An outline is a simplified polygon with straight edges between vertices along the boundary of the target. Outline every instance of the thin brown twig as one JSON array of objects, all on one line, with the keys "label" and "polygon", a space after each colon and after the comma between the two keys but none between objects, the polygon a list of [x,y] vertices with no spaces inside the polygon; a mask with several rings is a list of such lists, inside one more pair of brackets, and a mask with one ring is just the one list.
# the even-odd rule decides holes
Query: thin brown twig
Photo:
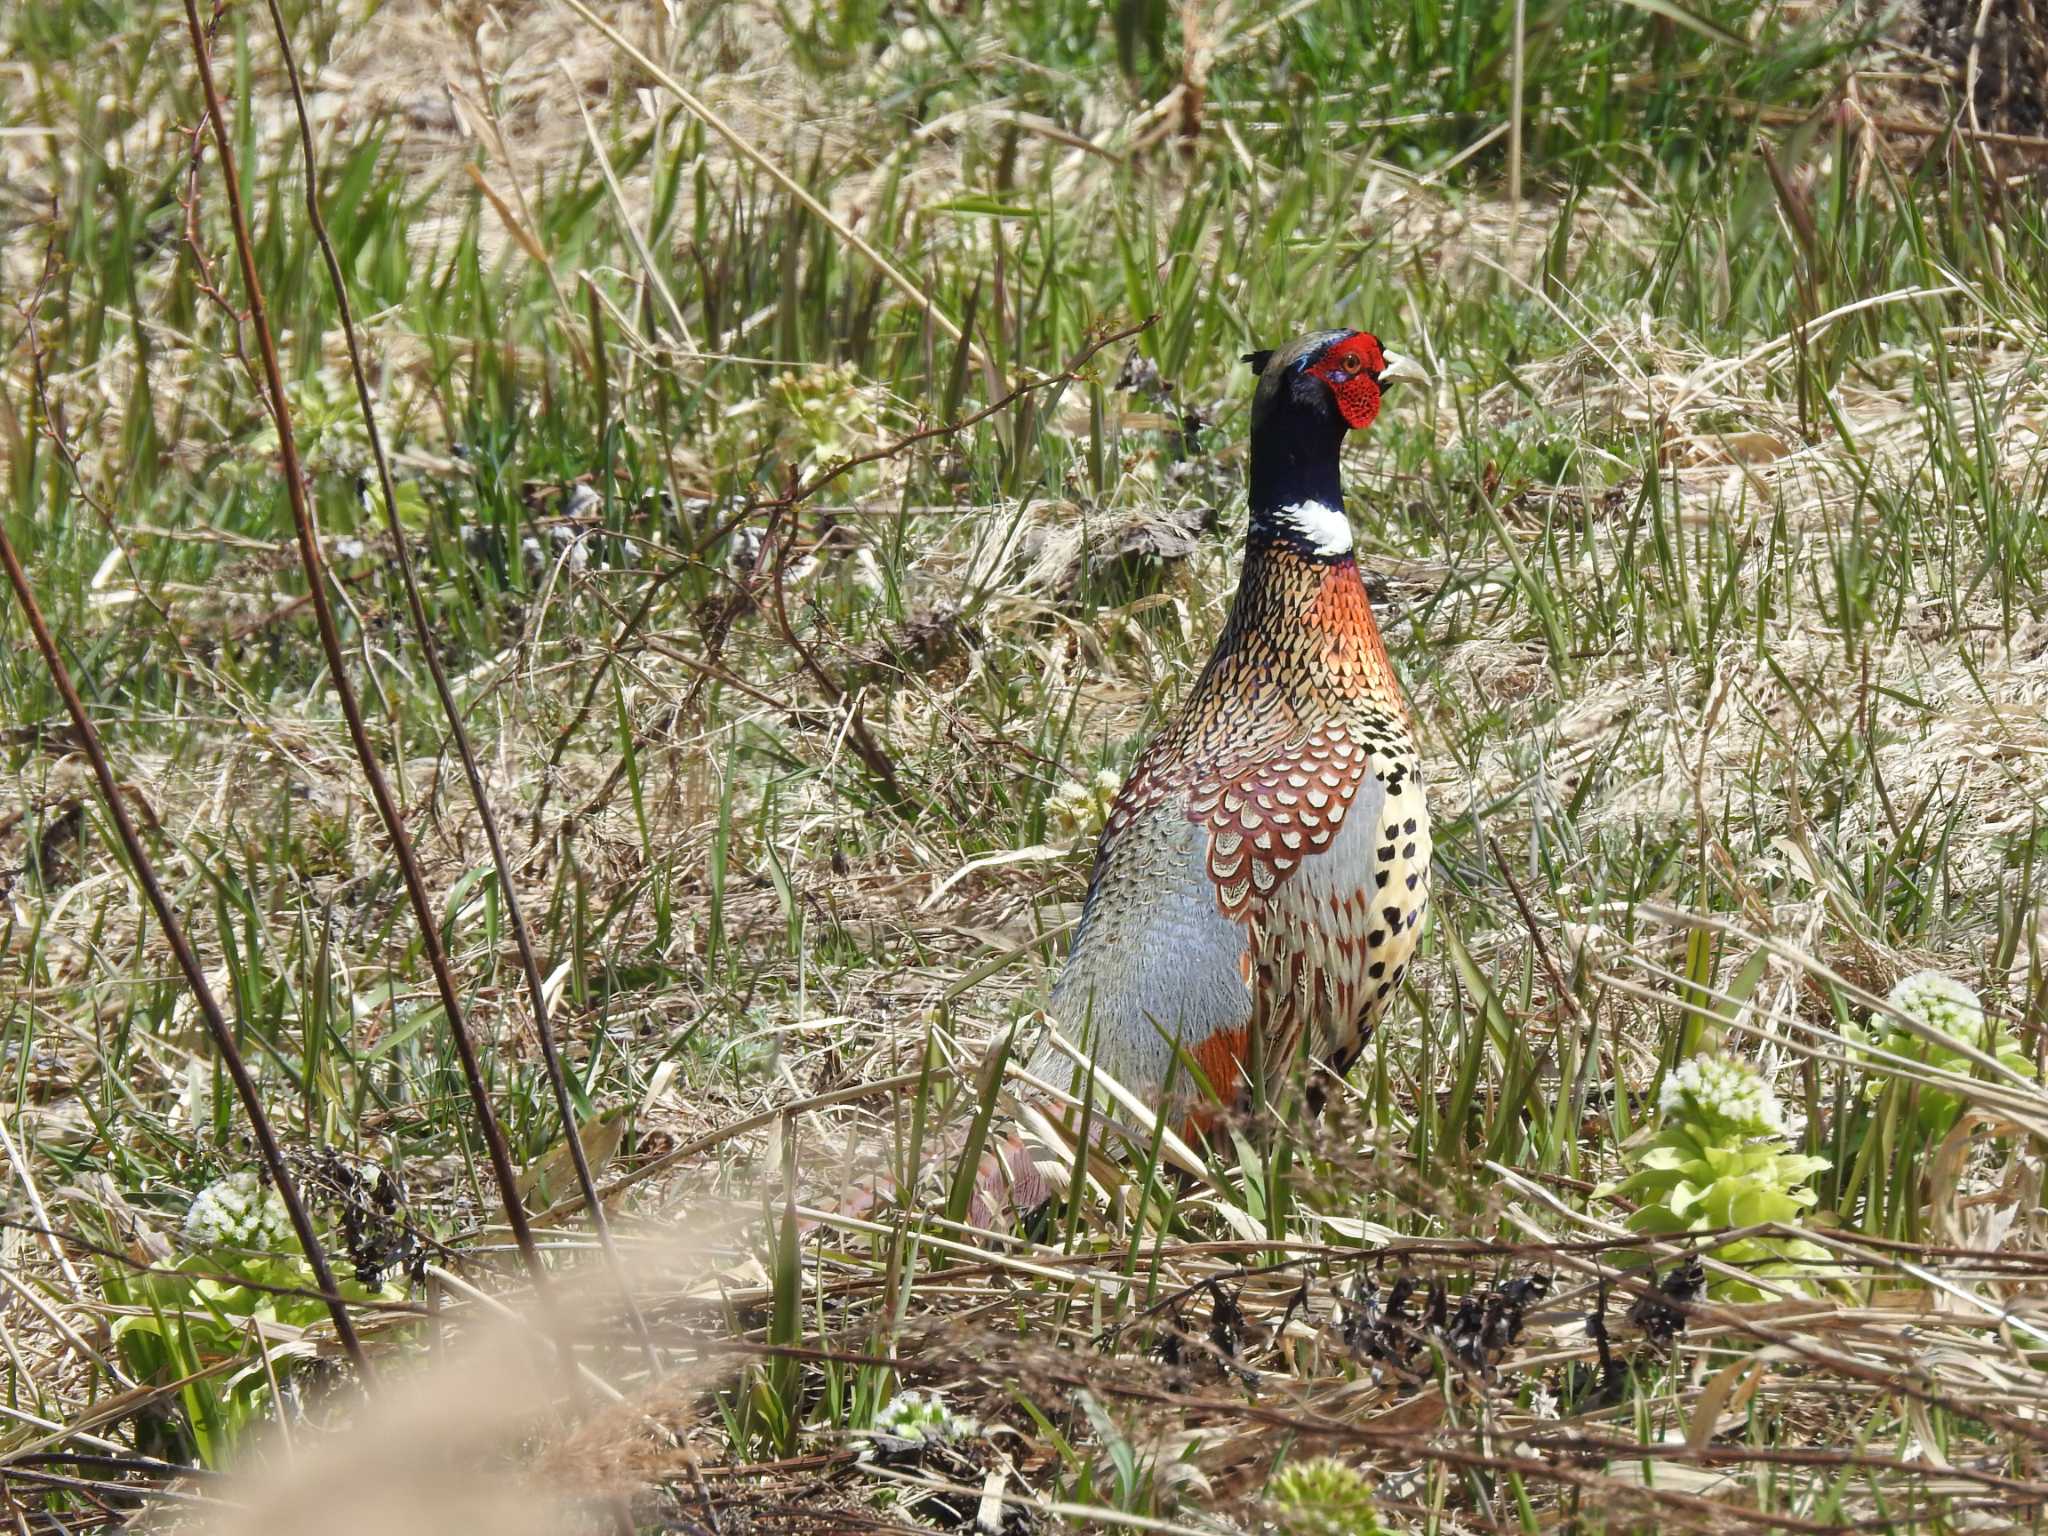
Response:
[{"label": "thin brown twig", "polygon": [[1066,386],[1079,378],[1079,370],[1104,349],[1149,329],[1160,317],[1155,313],[1138,322],[1092,337],[1059,372],[1021,381],[992,402],[957,420],[907,433],[880,448],[835,461],[783,497],[752,500],[703,536],[692,553],[701,559],[716,543],[765,507],[791,506],[808,502],[820,491],[856,468],[895,458],[920,443],[957,436],[1028,395],[1044,389]]},{"label": "thin brown twig", "polygon": [[[99,1494],[117,1494],[124,1503],[132,1499],[155,1499],[202,1508],[233,1509],[239,1506],[205,1495],[129,1482],[114,1484],[14,1466],[8,1474],[11,1479],[55,1490],[65,1490],[80,1494],[99,1504]],[[102,1502],[100,1506],[110,1517],[115,1512]]]},{"label": "thin brown twig", "polygon": [[[1105,1380],[1081,1370],[1054,1368],[1047,1379],[1072,1388],[1167,1407],[1189,1417],[1220,1409],[1227,1400],[1230,1412],[1246,1420],[1314,1442],[1352,1443],[1387,1449],[1458,1468],[1513,1473],[1523,1477],[1560,1482],[1611,1497],[1631,1495],[1652,1506],[1680,1510],[1722,1520],[1732,1517],[1766,1529],[1781,1529],[1830,1536],[1842,1528],[1834,1523],[1734,1506],[1725,1501],[1623,1482],[1586,1468],[1509,1453],[1493,1453],[1431,1443],[1413,1431],[1355,1424],[1309,1412],[1289,1412],[1236,1398],[1220,1400],[1142,1384]],[[1602,1447],[1602,1457],[1615,1455],[1614,1447]]]},{"label": "thin brown twig", "polygon": [[[1557,1454],[1561,1463],[1518,1461],[1519,1466],[1539,1476],[1556,1476],[1560,1464],[1587,1458],[1636,1461],[1653,1460],[1690,1465],[1770,1465],[1910,1473],[1926,1471],[1919,1464],[1856,1450],[1732,1444],[1642,1443],[1561,1428],[1553,1431],[1527,1430],[1521,1438],[1529,1447]],[[1412,1431],[1351,1422],[1302,1407],[1246,1404],[1241,1398],[1210,1398],[1174,1392],[1173,1399],[1192,1410],[1214,1410],[1219,1416],[1246,1414],[1267,1426],[1318,1440],[1339,1440],[1397,1450],[1427,1458],[1446,1452],[1456,1461],[1466,1453],[1420,1442]],[[707,1339],[691,1339],[691,1347],[703,1357],[735,1356],[891,1370],[912,1379],[933,1375],[933,1358],[814,1346],[779,1344],[745,1338]],[[2031,1502],[2048,1501],[2048,1484],[1957,1463],[1944,1470],[1951,1475],[1986,1489]],[[1082,1372],[1071,1378],[1074,1385],[1109,1394],[1151,1395],[1153,1388],[1121,1384]],[[1757,1516],[1775,1525],[1778,1519],[1757,1510]],[[1809,1528],[1793,1520],[1789,1529]]]},{"label": "thin brown twig", "polygon": [[[682,666],[700,676],[720,683],[771,709],[797,720],[801,719],[801,707],[793,701],[780,698],[745,680],[725,667],[705,661],[657,638],[650,637],[641,643],[641,648]],[[618,608],[601,593],[593,591],[593,595],[600,606],[615,617],[622,617]]]},{"label": "thin brown twig", "polygon": [[572,741],[592,712],[600,686],[609,674],[610,667],[651,612],[656,597],[670,581],[689,568],[691,561],[679,561],[659,573],[648,583],[634,612],[622,622],[609,648],[592,670],[577,708],[552,745],[530,820],[529,847],[541,839],[544,817],[561,764]]},{"label": "thin brown twig", "polygon": [[[2048,137],[1969,127],[1957,122],[1927,123],[1883,115],[1862,113],[1864,121],[1884,132],[1926,139],[1956,138],[1978,144],[1998,146],[2048,156]],[[1791,109],[1760,107],[1754,102],[1725,97],[1714,97],[1715,104],[1753,117],[1760,122],[1776,126],[1796,126],[1811,122],[1815,114]]]},{"label": "thin brown twig", "polygon": [[[244,1107],[271,1180],[283,1202],[335,1326],[337,1337],[357,1370],[368,1380],[370,1367],[306,1207],[298,1191],[255,1084],[241,1056],[236,1040],[136,829],[92,721],[75,686],[1,520],[0,556],[45,664],[69,714],[135,878],[154,911]],[[196,32],[197,15],[186,0]]]},{"label": "thin brown twig", "polygon": [[[696,556],[686,556],[659,573],[649,585],[634,613],[624,621],[590,677],[576,711],[551,748],[547,771],[529,827],[529,844],[523,859],[530,861],[540,849],[544,829],[542,813],[555,785],[555,775],[567,749],[593,709],[598,690],[620,658],[649,646],[651,642],[629,643],[652,611],[654,597],[667,582],[700,562]],[[698,675],[689,692],[670,711],[668,730],[693,705],[714,674],[705,668],[715,667],[732,624],[755,601],[752,587],[733,577],[734,592],[699,627],[706,644],[706,661],[686,661]],[[564,814],[557,826],[557,835],[564,838],[602,809],[625,778],[629,757],[624,753],[602,786],[579,806]],[[635,733],[631,749],[636,754],[657,732]]]},{"label": "thin brown twig", "polygon": [[[256,385],[259,396],[269,409],[255,366],[249,357],[243,339],[245,317],[224,294],[215,275],[213,264],[200,237],[200,175],[205,154],[207,121],[203,119],[181,132],[187,141],[181,188],[176,195],[182,214],[180,242],[191,258],[196,292],[221,312],[229,328],[227,351]],[[210,50],[226,12],[227,0],[213,0],[211,15],[204,29],[207,45]]]},{"label": "thin brown twig", "polygon": [[1508,886],[1528,934],[1558,999],[1583,1023],[1591,1024],[1583,1007],[1569,986],[1542,934],[1531,904],[1513,873],[1498,841],[1488,832],[1486,842],[1496,865]]},{"label": "thin brown twig", "polygon": [[327,666],[360,765],[400,867],[444,1011],[512,1231],[535,1287],[545,1290],[545,1269],[518,1193],[510,1151],[492,1105],[419,862],[368,733],[326,590],[327,578],[291,420],[290,407],[260,281],[230,135],[211,64],[210,52],[195,0],[183,0],[190,38],[220,164],[253,331],[257,339],[266,396],[277,427],[285,487]]},{"label": "thin brown twig", "polygon": [[588,1205],[591,1224],[651,1370],[661,1375],[661,1361],[634,1296],[595,1186],[552,1024],[536,953],[491,799],[440,656],[413,567],[406,532],[399,518],[397,493],[374,408],[345,275],[337,257],[320,207],[317,154],[294,49],[279,0],[267,0],[296,114],[304,166],[306,211],[335,295],[342,330],[412,626],[458,754],[490,850],[508,922],[521,963],[537,1035],[578,1185]]},{"label": "thin brown twig", "polygon": [[[786,604],[785,573],[798,535],[792,516],[790,530],[771,566],[771,582],[774,614],[784,639],[835,709],[842,712],[849,744],[878,782],[890,802],[902,810],[909,804],[891,757],[867,725],[859,696],[851,698],[797,633]],[[776,517],[797,504],[793,493],[789,502],[776,509]]]}]

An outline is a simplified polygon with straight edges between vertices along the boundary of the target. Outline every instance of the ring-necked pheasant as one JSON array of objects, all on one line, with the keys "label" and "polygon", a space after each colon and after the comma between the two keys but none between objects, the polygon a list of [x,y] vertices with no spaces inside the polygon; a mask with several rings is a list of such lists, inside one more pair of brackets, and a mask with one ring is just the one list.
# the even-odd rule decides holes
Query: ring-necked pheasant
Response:
[{"label": "ring-necked pheasant", "polygon": [[1259,375],[1251,412],[1249,522],[1241,582],[1222,637],[1176,719],[1148,744],[1118,795],[1101,835],[1084,912],[1048,1009],[1076,1037],[1085,1032],[1100,1067],[1143,1095],[1163,1085],[1178,1041],[1225,1100],[1250,1085],[1254,1039],[1269,1076],[1290,1069],[1300,1043],[1340,1075],[1364,1045],[1406,967],[1428,898],[1430,832],[1408,707],[1391,667],[1356,563],[1340,485],[1339,454],[1346,431],[1368,428],[1380,409],[1383,382],[1422,373],[1363,332],[1330,330],[1246,358]]},{"label": "ring-necked pheasant", "polygon": [[[1145,748],[1107,816],[1071,954],[1049,997],[1049,1013],[1116,1080],[1156,1104],[1183,1049],[1226,1103],[1247,1093],[1256,1063],[1275,1102],[1302,1044],[1340,1075],[1363,1048],[1406,969],[1429,897],[1430,829],[1408,707],[1391,667],[1357,566],[1339,478],[1343,437],[1372,423],[1388,380],[1425,375],[1366,333],[1335,329],[1246,357],[1259,376],[1251,410],[1249,520],[1241,582],[1222,637],[1176,718]],[[1027,1211],[1047,1198],[1055,1168],[1035,1165],[1026,1142],[1012,1135],[982,1161],[974,1212],[984,1219],[1007,1201]],[[1062,1082],[1072,1075],[1065,1059],[1046,1051],[1031,1063],[1036,1076]],[[1310,1081],[1309,1107],[1320,1109],[1321,1087]]]}]

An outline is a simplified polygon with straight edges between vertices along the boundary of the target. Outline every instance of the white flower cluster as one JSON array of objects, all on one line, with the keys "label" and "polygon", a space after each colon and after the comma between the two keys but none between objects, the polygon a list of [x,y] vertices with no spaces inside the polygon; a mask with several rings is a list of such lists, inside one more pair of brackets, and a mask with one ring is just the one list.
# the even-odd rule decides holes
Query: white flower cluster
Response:
[{"label": "white flower cluster", "polygon": [[196,1247],[228,1246],[268,1252],[297,1250],[298,1245],[286,1207],[277,1193],[251,1170],[228,1175],[199,1191],[188,1211],[183,1228],[185,1239]]},{"label": "white flower cluster", "polygon": [[1989,1040],[1983,1005],[1977,995],[1963,983],[1936,971],[1922,971],[1903,978],[1892,990],[1888,1000],[1897,1010],[1956,1040],[1983,1049]]},{"label": "white flower cluster", "polygon": [[1054,831],[1071,843],[1092,842],[1100,832],[1114,803],[1122,782],[1120,774],[1114,769],[1104,767],[1088,783],[1072,780],[1063,781],[1048,799],[1047,810],[1050,824]]},{"label": "white flower cluster", "polygon": [[1783,1111],[1773,1090],[1757,1070],[1737,1058],[1725,1056],[1694,1056],[1678,1064],[1664,1079],[1658,1105],[1664,1115],[1697,1118],[1726,1125],[1747,1136],[1777,1136],[1786,1133]]},{"label": "white flower cluster", "polygon": [[936,1391],[926,1395],[912,1389],[903,1389],[892,1397],[876,1414],[871,1432],[879,1440],[910,1446],[949,1443],[976,1435],[980,1429],[976,1421],[949,1408]]}]

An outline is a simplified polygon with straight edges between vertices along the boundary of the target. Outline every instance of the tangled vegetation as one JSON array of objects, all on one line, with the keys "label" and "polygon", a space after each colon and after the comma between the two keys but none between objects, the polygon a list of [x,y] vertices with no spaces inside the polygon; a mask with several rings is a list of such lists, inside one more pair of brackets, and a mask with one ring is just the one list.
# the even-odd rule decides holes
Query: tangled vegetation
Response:
[{"label": "tangled vegetation", "polygon": [[[2042,1047],[2048,1012],[2048,163],[2032,6],[1603,3],[1512,6],[1041,0],[262,5],[56,0],[0,13],[0,525],[22,571],[0,608],[0,1523],[11,1529],[1302,1532],[2036,1529],[2048,1502]],[[1367,325],[1434,372],[1348,451],[1359,558],[1416,714],[1438,843],[1432,923],[1388,1025],[1315,1121],[1254,1111],[1191,1145],[1106,1081],[1108,1130],[1074,1135],[1066,1197],[1017,1230],[972,1230],[966,1166],[1008,1123],[1110,793],[1210,651],[1235,584],[1250,349],[1326,323]]]}]

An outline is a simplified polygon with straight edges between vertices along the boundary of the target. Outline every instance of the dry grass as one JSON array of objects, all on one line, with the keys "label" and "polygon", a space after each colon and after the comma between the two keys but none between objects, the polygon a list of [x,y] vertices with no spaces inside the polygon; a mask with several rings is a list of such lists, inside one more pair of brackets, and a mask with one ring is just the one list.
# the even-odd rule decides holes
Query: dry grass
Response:
[{"label": "dry grass", "polygon": [[[2048,1494],[2041,1470],[2045,1101],[2034,1084],[1972,1083],[1955,1129],[1917,1141],[1908,1117],[1868,1185],[1802,1229],[1840,1264],[1829,1283],[1762,1281],[1765,1300],[1657,1295],[1687,1247],[1665,1244],[1652,1272],[1625,1204],[1600,1193],[1645,1135],[1646,1096],[1699,1041],[1757,1063],[1835,1159],[1869,1108],[1844,1027],[1906,972],[1932,967],[1969,981],[2039,1063],[2048,938],[2035,871],[2048,822],[2040,230],[2016,214],[1996,238],[1856,134],[1794,139],[1777,193],[1754,161],[1691,173],[1619,138],[1589,187],[1510,211],[1493,192],[1495,159],[1404,151],[1489,130],[1444,120],[1347,134],[1401,116],[1400,80],[1332,78],[1301,108],[1300,20],[1191,7],[1140,91],[1053,27],[1024,58],[1017,17],[900,18],[859,37],[835,74],[766,5],[617,13],[751,142],[903,261],[1001,365],[963,368],[959,412],[1072,352],[1075,332],[1115,308],[1165,313],[1140,348],[1171,393],[1107,356],[1040,421],[1007,414],[857,472],[759,534],[787,470],[812,471],[938,418],[955,375],[913,310],[558,6],[393,5],[330,38],[305,28],[330,185],[367,134],[378,186],[354,275],[403,476],[425,509],[412,526],[665,1376],[652,1380],[575,1212],[539,1052],[486,854],[352,478],[364,465],[319,284],[282,257],[277,305],[372,720],[448,933],[545,1245],[573,1285],[550,1311],[523,1296],[392,870],[296,600],[303,588],[276,512],[269,448],[217,310],[193,301],[175,194],[136,257],[136,323],[68,196],[94,156],[180,187],[187,70],[104,137],[21,132],[56,94],[8,111],[0,151],[32,199],[9,199],[0,282],[37,319],[0,374],[22,542],[219,990],[298,1146],[332,1144],[393,1169],[437,1275],[364,1309],[388,1383],[362,1400],[332,1362],[331,1329],[283,1316],[200,1357],[263,1400],[220,1446],[254,1458],[241,1512],[160,1501],[174,1529],[1309,1529],[1265,1499],[1278,1464],[1329,1451],[1368,1473],[1391,1529],[1991,1529],[2027,1524]],[[1048,821],[1046,797],[1128,760],[1185,686],[1221,626],[1235,574],[1242,385],[1227,360],[1246,329],[1263,336],[1369,307],[1444,383],[1409,400],[1350,464],[1359,531],[1423,732],[1432,810],[1444,832],[1437,925],[1409,1001],[1327,1119],[1251,1125],[1148,1187],[1144,1106],[1122,1106],[1137,1147],[1028,1237],[963,1231],[943,1211],[950,1165],[905,1210],[865,1225],[833,1214],[854,1176],[958,1146],[975,1064],[1035,1008],[1085,888],[1089,832]],[[1,665],[10,782],[0,792],[9,1176],[0,1509],[33,1530],[108,1523],[96,1499],[225,1496],[213,1477],[160,1462],[189,1455],[197,1398],[115,1341],[145,1315],[130,1268],[186,1257],[178,1221],[192,1193],[249,1154],[189,1004],[26,652]],[[900,1386],[934,1389],[977,1424],[946,1443],[865,1458],[877,1409]],[[662,307],[589,154],[588,110],[644,228],[681,178],[656,261],[689,313],[686,342]],[[283,77],[251,31],[250,178],[293,163]],[[811,653],[858,705],[904,788],[892,801],[787,641],[782,600]],[[1574,120],[1567,76],[1539,74],[1537,128]],[[1268,272],[1243,254],[1288,198],[1300,202]],[[23,45],[20,81],[105,81]],[[1878,257],[1963,226],[1905,279]],[[138,361],[161,468],[138,472]],[[194,229],[217,272],[232,267],[210,203]],[[1170,427],[1188,408],[1217,422],[1186,455]],[[601,308],[609,375],[576,362]],[[572,1388],[547,1340],[568,1336],[585,1379]]]}]

